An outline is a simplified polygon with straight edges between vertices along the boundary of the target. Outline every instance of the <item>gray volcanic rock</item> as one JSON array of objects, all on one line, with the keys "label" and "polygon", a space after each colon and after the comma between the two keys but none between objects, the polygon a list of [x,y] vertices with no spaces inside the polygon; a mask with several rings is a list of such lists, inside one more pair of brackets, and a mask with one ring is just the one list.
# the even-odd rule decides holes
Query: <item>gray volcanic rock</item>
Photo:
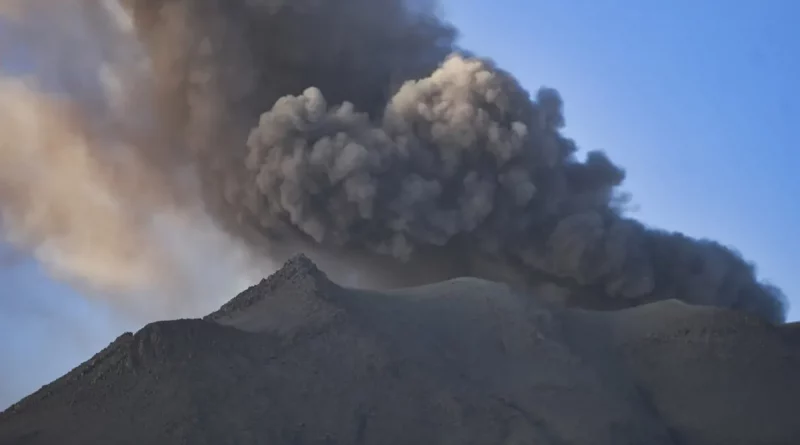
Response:
[{"label": "gray volcanic rock", "polygon": [[342,288],[333,283],[306,258],[300,255],[271,277],[250,288],[204,319],[153,323],[135,334],[126,334],[80,367],[0,414],[0,444],[510,444],[565,445],[599,444],[708,445],[726,444],[775,445],[800,443],[800,423],[795,421],[800,408],[800,351],[796,327],[766,324],[752,316],[725,310],[695,307],[671,301],[614,312],[558,309],[512,291],[505,285],[474,279],[456,279],[432,285],[379,293]]}]

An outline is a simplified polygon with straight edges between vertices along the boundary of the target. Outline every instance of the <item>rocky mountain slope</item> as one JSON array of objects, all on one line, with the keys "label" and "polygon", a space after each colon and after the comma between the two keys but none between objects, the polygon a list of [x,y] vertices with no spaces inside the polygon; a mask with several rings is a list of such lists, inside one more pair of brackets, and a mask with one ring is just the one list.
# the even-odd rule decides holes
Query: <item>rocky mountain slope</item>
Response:
[{"label": "rocky mountain slope", "polygon": [[556,308],[500,284],[474,279],[458,279],[421,287],[377,293],[343,288],[333,283],[305,257],[299,255],[270,278],[249,289],[206,318],[153,323],[134,334],[125,334],[84,364],[0,414],[0,444],[239,444],[361,444],[714,445],[800,444],[800,339],[796,325],[776,326],[747,314],[668,301],[614,312]]}]

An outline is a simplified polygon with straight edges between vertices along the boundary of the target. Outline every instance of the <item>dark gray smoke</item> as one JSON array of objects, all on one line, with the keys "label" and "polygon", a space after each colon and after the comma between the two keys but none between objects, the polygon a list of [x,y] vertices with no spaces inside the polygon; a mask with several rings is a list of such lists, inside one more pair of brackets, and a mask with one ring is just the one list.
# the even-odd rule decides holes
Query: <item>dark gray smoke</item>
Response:
[{"label": "dark gray smoke", "polygon": [[[503,262],[525,286],[550,281],[562,287],[573,302],[602,307],[626,306],[667,298],[753,311],[775,321],[784,318],[784,299],[776,288],[758,282],[753,267],[732,251],[714,242],[694,240],[679,234],[651,230],[623,215],[619,187],[625,172],[600,152],[589,152],[583,162],[576,157],[577,145],[559,132],[565,123],[561,98],[554,89],[540,89],[532,98],[513,77],[487,60],[467,56],[454,47],[454,30],[430,14],[425,6],[398,0],[141,1],[131,2],[140,33],[153,49],[172,116],[197,142],[190,144],[209,177],[210,193],[224,196],[218,208],[268,238],[293,232],[320,246],[361,250],[408,260],[418,248],[452,251],[451,260],[473,258],[465,273],[484,275],[479,261]],[[246,146],[236,142],[252,126]]]},{"label": "dark gray smoke", "polygon": [[425,279],[450,275],[472,275],[500,279],[524,288],[548,289],[570,304],[602,308],[624,307],[668,298],[751,311],[774,321],[784,320],[785,300],[779,290],[758,281],[753,267],[733,251],[717,243],[650,229],[624,215],[625,196],[618,191],[626,174],[602,152],[590,152],[579,160],[576,143],[560,133],[565,124],[561,96],[553,89],[543,88],[531,96],[513,77],[488,60],[475,57],[455,45],[456,31],[433,14],[433,2],[398,0],[123,0],[150,63],[155,118],[161,125],[160,144],[139,147],[139,157],[178,186],[177,169],[190,165],[197,170],[207,210],[229,231],[274,256],[276,252],[304,248],[341,258],[360,257],[349,265],[384,264],[396,284],[416,284],[421,278],[406,265],[428,258]]}]

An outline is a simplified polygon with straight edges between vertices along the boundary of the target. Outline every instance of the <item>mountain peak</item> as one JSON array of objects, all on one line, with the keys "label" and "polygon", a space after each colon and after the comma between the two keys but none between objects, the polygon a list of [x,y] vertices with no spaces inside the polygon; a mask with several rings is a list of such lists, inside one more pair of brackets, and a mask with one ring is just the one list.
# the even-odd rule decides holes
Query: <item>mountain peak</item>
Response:
[{"label": "mountain peak", "polygon": [[338,311],[330,302],[330,296],[340,289],[305,254],[297,254],[288,260],[283,267],[267,278],[244,291],[204,319],[224,325],[232,326],[245,331],[256,332],[270,331],[278,333],[293,332],[304,327],[322,324]]}]

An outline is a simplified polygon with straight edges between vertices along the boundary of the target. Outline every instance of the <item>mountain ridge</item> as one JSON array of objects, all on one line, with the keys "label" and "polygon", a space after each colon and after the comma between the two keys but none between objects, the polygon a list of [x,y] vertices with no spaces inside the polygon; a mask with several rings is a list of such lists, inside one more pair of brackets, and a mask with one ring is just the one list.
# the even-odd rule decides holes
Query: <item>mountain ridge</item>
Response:
[{"label": "mountain ridge", "polygon": [[153,322],[137,332],[123,334],[93,358],[0,414],[0,444],[96,443],[289,444],[509,444],[526,443],[549,444],[777,445],[797,443],[800,431],[791,415],[800,409],[800,352],[791,326],[777,326],[748,314],[669,301],[624,310],[603,312],[556,307],[492,281],[464,278],[413,288],[382,292],[343,288],[334,283],[303,255],[291,258],[277,273],[249,288],[204,318]]}]

